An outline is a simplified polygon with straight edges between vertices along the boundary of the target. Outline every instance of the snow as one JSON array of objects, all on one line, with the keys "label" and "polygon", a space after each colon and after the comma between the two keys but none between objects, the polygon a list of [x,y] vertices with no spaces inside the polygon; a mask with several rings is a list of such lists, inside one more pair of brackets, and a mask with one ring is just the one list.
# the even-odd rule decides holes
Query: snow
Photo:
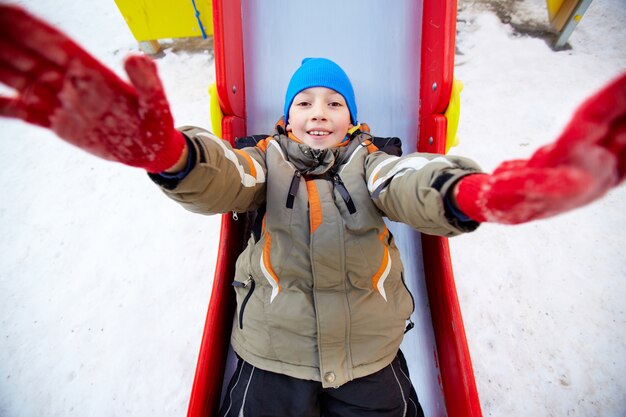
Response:
[{"label": "snow", "polygon": [[[102,160],[73,148],[45,130],[10,120],[1,120],[0,160],[3,166],[0,183],[4,192],[0,207],[0,416],[147,416],[185,415],[212,281],[221,218],[191,215],[163,196],[142,171]],[[550,219],[517,226],[482,225],[478,232],[450,240],[458,291],[484,416],[622,416],[626,414],[626,261],[624,257],[626,187],[620,187],[590,206]],[[506,159],[527,157],[538,147],[554,139],[580,101],[626,68],[626,9],[623,0],[594,1],[570,39],[571,49],[554,52],[543,39],[521,35],[490,12],[487,1],[460,2],[455,75],[464,82],[458,146],[451,153],[473,157],[489,172]],[[122,76],[122,58],[137,46],[113,1],[105,0],[83,3],[40,0],[19,2],[73,36],[94,55]],[[204,48],[168,48],[157,62],[177,123],[210,127],[208,87],[215,77],[209,41]],[[514,11],[511,22],[518,27],[547,18],[544,1],[506,2]]]}]

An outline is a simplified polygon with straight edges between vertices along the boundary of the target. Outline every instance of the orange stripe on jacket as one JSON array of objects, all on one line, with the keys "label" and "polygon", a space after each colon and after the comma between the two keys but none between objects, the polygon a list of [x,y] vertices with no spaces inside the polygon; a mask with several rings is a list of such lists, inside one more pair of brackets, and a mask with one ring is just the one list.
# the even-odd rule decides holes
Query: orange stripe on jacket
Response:
[{"label": "orange stripe on jacket", "polygon": [[375,183],[378,178],[380,174],[380,171],[378,171],[375,175],[373,179],[372,178],[372,183]]},{"label": "orange stripe on jacket", "polygon": [[379,150],[379,148],[375,145],[371,139],[367,139],[367,141],[364,141],[362,144],[366,146],[367,149],[369,154],[373,153]]},{"label": "orange stripe on jacket", "polygon": [[374,142],[369,142],[371,143],[367,145],[367,149],[369,154],[373,153],[379,150],[379,148],[372,143]]},{"label": "orange stripe on jacket", "polygon": [[344,147],[350,144],[351,140],[344,139],[343,141],[336,145],[336,147]]},{"label": "orange stripe on jacket", "polygon": [[237,154],[241,156],[247,161],[251,175],[256,178],[257,176],[256,169],[254,165],[253,161],[250,155],[249,155],[245,152],[239,149],[233,149]]},{"label": "orange stripe on jacket", "polygon": [[273,137],[272,136],[268,136],[267,138],[257,142],[256,147],[260,148],[263,152],[266,152],[267,148],[269,145],[269,141],[273,139]]},{"label": "orange stripe on jacket", "polygon": [[292,140],[298,143],[303,143],[300,139],[295,136],[292,132],[288,132],[288,137]]},{"label": "orange stripe on jacket", "polygon": [[378,289],[378,283],[386,269],[387,269],[389,257],[389,252],[388,245],[384,244],[384,240],[387,236],[388,231],[386,227],[379,236],[379,240],[383,243],[384,247],[383,258],[380,266],[376,274],[372,278],[373,288]]},{"label": "orange stripe on jacket", "polygon": [[313,234],[320,225],[321,225],[323,217],[319,195],[316,183],[312,178],[306,178],[306,186],[308,194],[309,202],[310,226],[310,234]]},{"label": "orange stripe on jacket", "polygon": [[266,239],[262,255],[263,263],[267,271],[275,282],[277,286],[277,292],[282,291],[282,287],[279,281],[280,281],[271,264],[270,256],[271,250],[271,238],[265,227],[265,216],[262,225],[264,235]]}]

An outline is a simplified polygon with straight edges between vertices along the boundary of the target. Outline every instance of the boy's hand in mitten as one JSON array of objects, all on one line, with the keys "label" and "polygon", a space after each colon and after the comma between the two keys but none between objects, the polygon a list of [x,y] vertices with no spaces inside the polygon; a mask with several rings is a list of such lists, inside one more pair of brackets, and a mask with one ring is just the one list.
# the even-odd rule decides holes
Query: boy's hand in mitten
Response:
[{"label": "boy's hand in mitten", "polygon": [[63,139],[99,157],[146,169],[150,172],[161,172],[175,165],[181,157],[186,145],[183,135],[175,129],[165,94],[152,60],[144,56],[129,56],[124,63],[131,84],[126,83],[61,32],[17,7],[0,4],[0,81],[16,90],[17,97],[0,97],[0,115],[17,118],[50,129]]},{"label": "boy's hand in mitten", "polygon": [[623,181],[626,176],[626,73],[583,102],[556,142],[541,148],[528,160],[516,160],[503,163],[491,175],[477,174],[462,178],[455,189],[457,207],[474,221],[513,224],[549,217],[586,204],[600,197]]}]

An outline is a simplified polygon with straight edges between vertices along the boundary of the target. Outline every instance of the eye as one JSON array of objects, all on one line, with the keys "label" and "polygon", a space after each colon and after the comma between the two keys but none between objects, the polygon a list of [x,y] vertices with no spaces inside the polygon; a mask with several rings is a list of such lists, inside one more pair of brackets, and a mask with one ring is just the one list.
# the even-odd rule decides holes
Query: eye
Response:
[{"label": "eye", "polygon": [[343,107],[343,103],[342,103],[338,101],[334,101],[329,103],[329,105],[332,107]]},{"label": "eye", "polygon": [[301,101],[297,101],[295,105],[299,107],[305,107],[310,105],[311,104],[307,101],[303,100]]}]

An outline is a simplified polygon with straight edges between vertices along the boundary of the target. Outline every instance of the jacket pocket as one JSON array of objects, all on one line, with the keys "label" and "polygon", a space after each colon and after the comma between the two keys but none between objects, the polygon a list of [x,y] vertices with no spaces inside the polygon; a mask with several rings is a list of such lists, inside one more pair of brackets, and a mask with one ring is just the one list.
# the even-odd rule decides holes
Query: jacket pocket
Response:
[{"label": "jacket pocket", "polygon": [[240,306],[239,311],[239,315],[238,320],[240,329],[243,329],[243,324],[244,312],[247,304],[254,291],[255,287],[255,281],[251,274],[250,276],[249,274],[248,279],[242,282],[240,281],[233,281],[232,285],[237,288],[242,288],[248,290]]}]

